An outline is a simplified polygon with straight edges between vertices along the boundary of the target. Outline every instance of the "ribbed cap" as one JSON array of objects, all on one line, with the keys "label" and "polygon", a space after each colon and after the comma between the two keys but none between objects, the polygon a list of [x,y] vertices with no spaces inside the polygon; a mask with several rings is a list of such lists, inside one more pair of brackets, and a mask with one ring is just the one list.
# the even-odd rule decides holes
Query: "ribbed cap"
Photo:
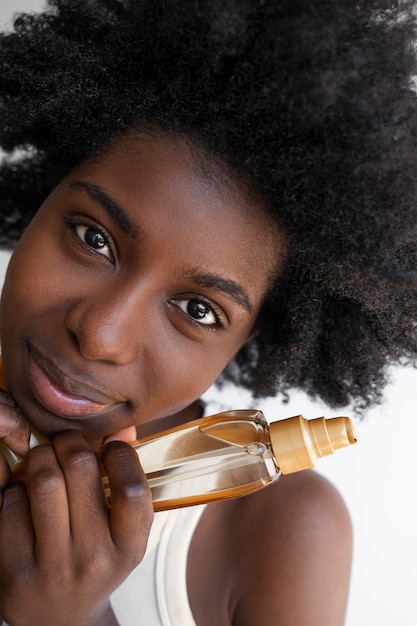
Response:
[{"label": "ribbed cap", "polygon": [[317,459],[331,454],[336,450],[357,442],[356,433],[351,419],[347,417],[337,417],[328,419],[324,417],[308,420],[300,415],[290,418],[270,423],[270,435],[272,448],[282,473],[287,474],[313,467],[316,463]]}]

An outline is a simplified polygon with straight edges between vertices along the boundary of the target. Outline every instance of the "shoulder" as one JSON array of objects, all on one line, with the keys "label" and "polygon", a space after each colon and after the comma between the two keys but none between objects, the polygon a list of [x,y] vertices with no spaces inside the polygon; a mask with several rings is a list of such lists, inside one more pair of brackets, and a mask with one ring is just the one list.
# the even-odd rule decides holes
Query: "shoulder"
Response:
[{"label": "shoulder", "polygon": [[[232,516],[240,522],[234,524],[239,542],[246,545],[247,567],[263,569],[268,568],[268,573],[274,579],[287,578],[291,572],[300,580],[306,580],[321,568],[329,570],[339,569],[350,556],[352,540],[352,527],[349,512],[339,492],[327,479],[313,471],[304,471],[299,473],[281,477],[279,481],[247,498],[234,501]],[[248,541],[250,530],[254,536]]]},{"label": "shoulder", "polygon": [[352,528],[349,513],[341,496],[331,483],[315,471],[305,471],[295,474],[281,477],[279,481],[252,495],[228,502],[219,503],[209,507],[201,522],[201,539],[205,535],[205,549],[216,555],[209,576],[223,577],[227,590],[231,624],[254,626],[260,623],[267,625],[298,626],[317,624],[324,626],[343,626],[350,575],[352,544]]},{"label": "shoulder", "polygon": [[[263,610],[274,618],[269,617],[270,623],[297,626],[316,624],[335,626],[344,622],[350,575],[352,547],[352,528],[350,516],[342,498],[334,486],[319,474],[313,471],[306,471],[283,477],[276,483],[254,495],[254,500],[238,503],[246,527],[239,532],[241,544],[244,545],[244,535],[251,529],[256,535],[247,547],[247,561],[244,568],[240,569],[239,587],[247,592],[237,598],[237,610],[240,614],[254,612],[262,599]],[[250,582],[254,573],[263,584],[254,589]]]},{"label": "shoulder", "polygon": [[327,541],[332,530],[340,536],[341,531],[351,536],[351,523],[350,516],[343,498],[333,484],[317,472],[310,470],[284,476],[270,486],[257,492],[248,498],[243,498],[234,502],[235,507],[249,524],[255,523],[263,528],[272,541],[283,533],[287,536],[291,533],[297,541],[297,545],[301,545],[313,536],[318,539],[320,535],[326,536]]}]

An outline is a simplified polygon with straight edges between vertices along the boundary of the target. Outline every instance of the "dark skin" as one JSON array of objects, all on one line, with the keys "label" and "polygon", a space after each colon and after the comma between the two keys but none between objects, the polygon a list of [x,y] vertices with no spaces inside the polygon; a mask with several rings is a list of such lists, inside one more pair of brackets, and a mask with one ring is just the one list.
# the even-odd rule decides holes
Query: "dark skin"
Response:
[{"label": "dark skin", "polygon": [[[11,261],[2,295],[1,314],[2,355],[8,392],[0,402],[0,436],[18,454],[27,455],[26,484],[10,482],[4,458],[0,466],[3,501],[0,513],[0,614],[11,624],[104,626],[116,624],[108,596],[143,558],[152,518],[152,503],[138,459],[126,441],[199,416],[198,399],[256,330],[256,320],[269,285],[285,263],[285,240],[270,220],[264,206],[237,180],[206,160],[201,168],[196,150],[191,151],[184,141],[157,134],[148,137],[129,135],[73,170],[46,200],[25,233]],[[307,472],[241,500],[208,506],[191,545],[189,564],[190,602],[198,624],[257,624],[264,613],[272,624],[343,624],[350,563],[350,523],[339,495],[319,477]],[[28,453],[26,418],[53,440],[53,446],[41,446]],[[102,491],[96,455],[100,455],[112,488],[112,507],[109,513]],[[252,530],[262,526],[262,543]],[[222,601],[213,603],[218,588]]]},{"label": "dark skin", "polygon": [[351,566],[352,532],[349,515],[340,496],[330,483],[314,471],[306,471],[284,477],[270,486],[249,496],[208,506],[203,515],[192,541],[189,555],[187,579],[191,607],[198,626],[312,626],[340,626],[344,625]]}]

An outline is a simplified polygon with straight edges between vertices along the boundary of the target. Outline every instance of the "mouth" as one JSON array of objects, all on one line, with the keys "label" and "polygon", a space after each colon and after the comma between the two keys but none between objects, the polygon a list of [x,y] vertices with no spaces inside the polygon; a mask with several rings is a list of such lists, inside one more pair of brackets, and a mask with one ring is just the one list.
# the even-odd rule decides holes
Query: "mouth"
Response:
[{"label": "mouth", "polygon": [[31,348],[29,354],[29,365],[28,369],[30,385],[33,393],[38,402],[48,411],[58,416],[66,418],[78,418],[96,415],[119,403],[121,401],[109,398],[104,392],[97,388],[71,378],[65,374],[52,362]]}]

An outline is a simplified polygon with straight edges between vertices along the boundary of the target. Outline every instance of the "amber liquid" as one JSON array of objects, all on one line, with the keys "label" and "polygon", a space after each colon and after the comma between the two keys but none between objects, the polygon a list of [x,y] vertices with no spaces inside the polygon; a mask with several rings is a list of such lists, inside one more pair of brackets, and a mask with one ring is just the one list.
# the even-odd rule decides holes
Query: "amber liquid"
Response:
[{"label": "amber liquid", "polygon": [[[238,497],[258,490],[279,477],[280,472],[272,453],[266,421],[260,411],[229,411],[229,412],[201,419],[132,444],[137,452],[149,483],[156,511],[181,507]],[[108,482],[105,477],[104,485],[108,496]]]}]

